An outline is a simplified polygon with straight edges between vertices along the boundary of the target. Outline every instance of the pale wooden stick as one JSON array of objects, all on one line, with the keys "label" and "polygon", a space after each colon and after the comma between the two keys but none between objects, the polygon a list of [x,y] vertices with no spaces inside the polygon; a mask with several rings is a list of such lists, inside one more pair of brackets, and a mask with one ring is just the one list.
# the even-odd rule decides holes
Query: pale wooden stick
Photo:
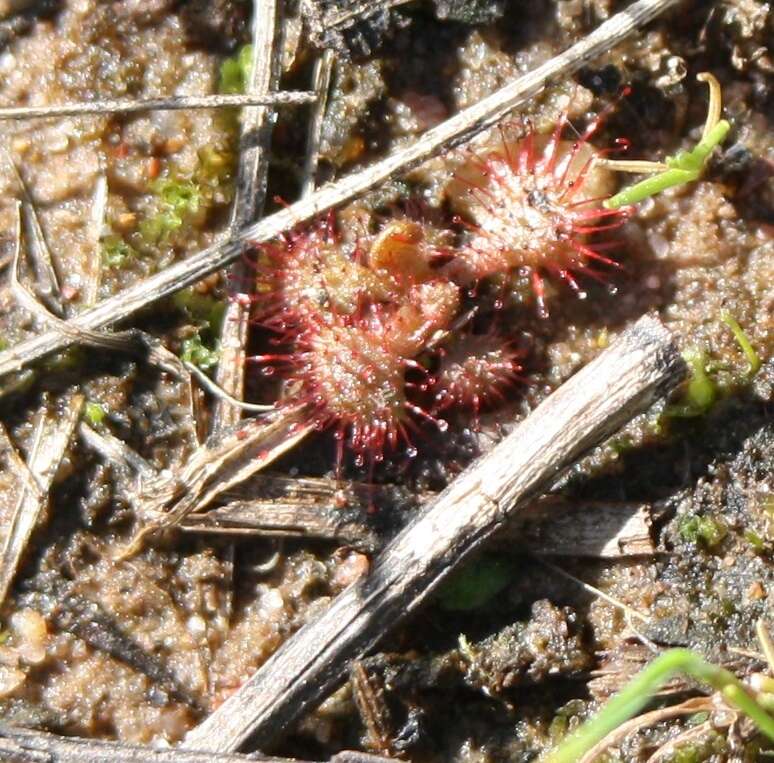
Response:
[{"label": "pale wooden stick", "polygon": [[286,91],[269,94],[240,95],[175,96],[145,99],[118,99],[56,105],[13,107],[0,107],[0,120],[23,120],[35,118],[55,118],[91,115],[127,114],[155,110],[209,109],[214,108],[255,106],[298,105],[310,103],[316,98],[314,92],[298,91]]},{"label": "pale wooden stick", "polygon": [[[263,480],[252,478],[240,492],[246,496],[200,513],[191,513],[181,523],[181,530],[194,533],[254,537],[258,536],[300,538],[346,544],[371,555],[382,549],[404,524],[417,502],[400,490],[394,498],[374,486],[354,485],[343,487],[332,480],[284,478],[272,475]],[[646,504],[632,503],[572,501],[558,497],[548,497],[528,504],[497,537],[494,542],[512,548],[516,542],[524,552],[551,557],[581,557],[601,559],[622,559],[657,554],[658,550],[651,536],[651,507]],[[378,513],[370,510],[374,502],[379,508]]]},{"label": "pale wooden stick", "polygon": [[549,397],[503,441],[467,469],[419,515],[375,559],[370,573],[338,596],[322,616],[296,633],[231,697],[185,738],[187,747],[222,752],[238,749],[248,738],[260,747],[267,745],[326,697],[342,680],[351,661],[360,658],[388,632],[416,610],[454,569],[508,522],[524,504],[546,490],[578,458],[675,386],[685,376],[686,366],[668,331],[655,318],[643,317],[614,343]]},{"label": "pale wooden stick", "polygon": [[[21,763],[94,763],[100,761],[110,761],[114,763],[250,763],[304,763],[303,761],[284,758],[249,755],[214,755],[209,752],[196,752],[178,748],[158,749],[131,744],[92,739],[59,736],[50,733],[0,724],[0,754],[3,760]],[[328,763],[391,763],[390,759],[357,752],[344,751],[333,756]]]},{"label": "pale wooden stick", "polygon": [[[228,235],[233,236],[243,227],[255,221],[264,206],[274,112],[270,107],[247,108],[242,112],[239,163],[233,209]],[[246,90],[251,95],[264,96],[277,86],[280,74],[281,26],[277,21],[277,0],[257,0],[254,4],[252,27],[252,53],[250,75]],[[250,307],[239,299],[231,299],[227,304],[221,329],[220,340],[221,355],[216,372],[215,380],[228,396],[239,400],[243,398],[245,358]],[[218,435],[237,423],[242,416],[242,408],[230,403],[227,397],[218,397],[214,402],[210,435]],[[250,294],[253,290],[245,285],[250,273],[246,265],[238,261],[232,265],[228,278],[239,293],[244,289]]]},{"label": "pale wooden stick", "polygon": [[[570,74],[601,53],[605,52],[675,4],[679,0],[639,0],[600,25],[596,30],[564,52],[427,132],[415,142],[371,166],[324,187],[287,208],[243,229],[236,235],[168,268],[73,318],[71,324],[80,328],[95,330],[124,320],[139,310],[198,281],[239,257],[246,242],[263,242],[359,195],[441,151],[492,125],[545,86],[547,82]],[[0,376],[20,370],[47,354],[64,348],[73,342],[73,338],[60,331],[50,330],[0,353]]]},{"label": "pale wooden stick", "polygon": [[307,196],[315,190],[323,123],[328,100],[328,95],[335,57],[334,50],[326,49],[318,59],[315,64],[313,75],[313,90],[318,95],[312,107],[312,112],[307,131],[307,147],[303,175],[302,196]]}]

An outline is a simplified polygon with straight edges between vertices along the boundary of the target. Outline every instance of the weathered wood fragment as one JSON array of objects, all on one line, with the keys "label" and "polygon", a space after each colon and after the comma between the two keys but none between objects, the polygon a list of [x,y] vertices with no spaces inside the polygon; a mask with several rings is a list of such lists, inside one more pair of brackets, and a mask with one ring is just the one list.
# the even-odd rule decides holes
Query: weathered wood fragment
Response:
[{"label": "weathered wood fragment", "polygon": [[553,393],[504,440],[464,471],[452,484],[419,513],[375,559],[369,574],[345,590],[317,620],[298,631],[234,694],[185,738],[189,747],[223,752],[236,749],[249,739],[260,747],[269,744],[321,701],[341,682],[351,662],[360,658],[386,634],[413,613],[454,569],[502,528],[528,502],[547,490],[578,458],[675,386],[685,376],[686,366],[668,331],[656,320],[645,316],[620,336],[615,343]]}]

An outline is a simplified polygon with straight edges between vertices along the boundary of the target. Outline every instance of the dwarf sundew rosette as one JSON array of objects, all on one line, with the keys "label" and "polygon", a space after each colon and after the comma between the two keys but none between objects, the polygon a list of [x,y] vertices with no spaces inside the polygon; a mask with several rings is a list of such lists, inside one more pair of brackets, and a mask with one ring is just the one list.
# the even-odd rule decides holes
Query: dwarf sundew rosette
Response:
[{"label": "dwarf sundew rosette", "polygon": [[379,463],[387,451],[412,441],[411,433],[423,419],[445,430],[446,422],[435,418],[415,391],[427,386],[425,368],[416,360],[437,334],[445,332],[459,312],[460,288],[447,278],[437,275],[431,264],[439,251],[435,233],[416,221],[401,219],[389,222],[375,236],[359,240],[347,250],[329,220],[296,232],[285,240],[260,250],[257,257],[258,296],[256,322],[270,331],[278,351],[253,357],[264,369],[275,369],[287,383],[286,404],[308,403],[315,427],[332,430],[339,444],[337,463],[341,466],[344,444],[348,443],[358,465]]},{"label": "dwarf sundew rosette", "polygon": [[614,174],[597,161],[602,155],[587,142],[598,122],[573,142],[561,139],[568,122],[562,117],[549,137],[536,135],[530,126],[521,135],[515,127],[502,129],[496,141],[484,150],[468,151],[466,159],[450,184],[449,195],[459,221],[466,229],[465,239],[450,267],[455,277],[463,282],[473,283],[488,276],[524,269],[530,273],[540,313],[546,315],[543,278],[546,274],[556,276],[565,282],[580,296],[585,296],[576,278],[578,274],[596,276],[594,265],[618,267],[618,263],[605,253],[616,243],[598,240],[598,235],[619,228],[631,212],[630,208],[608,209],[602,205],[613,190]]},{"label": "dwarf sundew rosette", "polygon": [[[280,405],[307,404],[313,426],[334,432],[340,469],[346,444],[354,454],[356,465],[372,467],[401,445],[411,455],[423,421],[445,430],[447,417],[456,410],[478,422],[481,410],[499,405],[522,378],[522,353],[516,349],[517,321],[498,299],[496,329],[479,333],[487,308],[475,287],[487,278],[529,274],[540,315],[548,316],[544,277],[555,277],[584,298],[580,277],[600,277],[620,264],[609,253],[621,244],[614,232],[635,212],[631,204],[669,187],[699,178],[710,154],[726,135],[730,125],[720,118],[720,89],[712,74],[698,76],[710,85],[710,104],[702,138],[695,149],[668,158],[664,163],[609,159],[629,144],[621,140],[611,149],[596,150],[589,141],[601,123],[601,115],[574,139],[565,139],[571,130],[565,115],[548,135],[539,135],[528,125],[501,127],[486,143],[449,157],[459,166],[445,189],[453,215],[446,226],[403,211],[355,236],[342,237],[332,215],[258,248],[254,261],[256,285],[253,320],[266,330],[271,351],[252,358],[266,375],[275,375],[285,381]],[[651,173],[655,175],[612,196],[617,172]]]},{"label": "dwarf sundew rosette", "polygon": [[439,413],[453,407],[463,408],[471,412],[477,427],[480,411],[491,408],[505,401],[508,393],[520,378],[522,354],[512,341],[491,329],[483,334],[465,333],[451,343],[438,349],[438,368],[433,372],[432,383],[429,388],[433,396],[434,411]]}]

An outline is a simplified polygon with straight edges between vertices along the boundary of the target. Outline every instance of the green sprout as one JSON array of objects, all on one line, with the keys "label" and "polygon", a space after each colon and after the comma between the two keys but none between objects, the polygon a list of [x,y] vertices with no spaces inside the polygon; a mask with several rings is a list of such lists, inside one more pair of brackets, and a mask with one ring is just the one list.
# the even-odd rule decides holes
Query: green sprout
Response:
[{"label": "green sprout", "polygon": [[698,515],[686,515],[680,522],[678,531],[683,540],[696,544],[701,544],[710,549],[717,547],[727,535],[728,529],[722,521]]},{"label": "green sprout", "polygon": [[133,247],[118,236],[110,235],[105,238],[102,242],[102,262],[106,267],[117,269],[123,267],[127,260],[131,259],[137,254]]},{"label": "green sprout", "polygon": [[87,422],[92,426],[98,426],[103,422],[107,414],[107,412],[101,404],[91,401],[87,401],[84,406],[83,415]]},{"label": "green sprout", "polygon": [[201,294],[191,287],[179,291],[172,298],[173,304],[187,315],[197,326],[196,333],[182,342],[180,356],[182,360],[194,364],[205,372],[216,366],[220,358],[220,349],[217,339],[212,338],[219,336],[225,310],[225,303],[215,299],[207,294]]},{"label": "green sprout", "polygon": [[161,178],[151,183],[151,188],[158,197],[159,201],[159,209],[157,213],[140,224],[140,231],[145,239],[154,242],[168,238],[170,234],[181,228],[184,222],[194,216],[200,209],[202,202],[199,186],[193,182],[170,178]]},{"label": "green sprout", "polygon": [[769,698],[762,693],[756,697],[729,671],[709,663],[692,650],[679,648],[669,650],[654,660],[619,692],[605,704],[599,712],[548,754],[545,763],[575,763],[598,742],[639,712],[668,680],[677,673],[683,673],[702,683],[710,685],[730,705],[745,714],[765,736],[774,741],[774,719],[764,708],[762,700],[767,702]]},{"label": "green sprout", "polygon": [[637,203],[669,188],[698,180],[712,151],[724,141],[730,129],[730,124],[725,120],[720,120],[721,106],[721,94],[719,82],[712,74],[705,72],[698,75],[697,79],[708,84],[710,93],[708,113],[701,140],[693,150],[680,152],[667,158],[664,163],[641,161],[627,161],[601,160],[602,166],[618,171],[642,173],[658,173],[623,190],[603,203],[606,208],[615,209]]},{"label": "green sprout", "polygon": [[194,336],[188,338],[183,341],[180,355],[181,359],[195,365],[204,371],[208,371],[217,365],[220,357],[220,350],[218,346],[214,348],[210,348],[205,345],[198,331]]},{"label": "green sprout", "polygon": [[[706,414],[718,399],[718,391],[717,372],[725,367],[721,364],[712,362],[704,349],[697,347],[689,347],[682,353],[689,369],[689,380],[681,402],[670,406],[665,410],[663,415],[669,418],[692,418]],[[744,331],[729,311],[724,309],[720,313],[720,320],[730,328],[748,363],[744,376],[748,380],[761,368],[762,361]],[[741,380],[737,378],[733,383],[737,383]],[[720,383],[721,389],[727,385]]]},{"label": "green sprout", "polygon": [[665,416],[679,418],[689,418],[703,415],[712,407],[717,397],[717,391],[715,383],[707,372],[707,355],[703,349],[692,347],[683,351],[683,358],[688,366],[690,375],[682,402],[668,407],[665,412]]},{"label": "green sprout", "polygon": [[238,51],[236,55],[223,61],[221,65],[218,90],[224,94],[242,94],[246,92],[249,77],[251,69],[252,55],[252,45],[245,45]]},{"label": "green sprout", "polygon": [[726,324],[731,330],[736,340],[743,352],[749,364],[747,372],[747,378],[754,376],[761,367],[761,360],[746,334],[740,325],[727,309],[722,309],[720,313],[720,320]]}]

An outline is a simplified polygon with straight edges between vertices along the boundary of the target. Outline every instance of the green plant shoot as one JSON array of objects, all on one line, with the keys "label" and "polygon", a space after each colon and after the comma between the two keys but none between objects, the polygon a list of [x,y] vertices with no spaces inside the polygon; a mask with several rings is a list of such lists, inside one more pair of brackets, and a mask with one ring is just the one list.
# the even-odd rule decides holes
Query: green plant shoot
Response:
[{"label": "green plant shoot", "polygon": [[217,342],[215,348],[211,348],[205,345],[198,331],[195,335],[184,340],[181,347],[180,355],[181,359],[195,365],[204,371],[208,371],[218,364],[220,357],[220,349]]},{"label": "green plant shoot", "polygon": [[202,200],[199,186],[191,181],[181,180],[173,178],[161,178],[151,183],[151,188],[158,198],[159,211],[151,217],[143,221],[140,225],[140,230],[144,238],[151,242],[156,242],[167,239],[170,234],[181,228],[185,222],[197,214],[202,206]]},{"label": "green plant shoot", "polygon": [[632,161],[613,161],[603,160],[603,166],[620,171],[658,173],[623,190],[603,203],[606,208],[615,209],[637,203],[669,188],[698,180],[712,151],[724,141],[730,129],[730,124],[725,120],[720,120],[721,106],[720,85],[714,76],[706,72],[698,75],[697,79],[708,83],[710,94],[708,114],[701,140],[693,150],[679,152],[673,156],[667,157],[664,163]]},{"label": "green plant shoot", "polygon": [[663,414],[669,417],[682,418],[690,418],[703,415],[713,406],[717,397],[717,391],[715,383],[707,372],[707,355],[703,349],[695,347],[689,347],[683,353],[683,358],[688,366],[690,374],[687,386],[682,401],[667,408]]},{"label": "green plant shoot", "polygon": [[220,93],[229,94],[244,94],[251,71],[252,53],[252,45],[245,45],[238,51],[236,55],[225,60],[221,63],[218,89]]},{"label": "green plant shoot", "polygon": [[757,373],[761,366],[761,360],[746,334],[738,322],[728,310],[724,309],[720,311],[720,320],[726,324],[731,330],[736,340],[743,352],[749,364],[747,372],[747,377],[752,377]]},{"label": "green plant shoot", "polygon": [[717,547],[728,534],[728,528],[721,520],[703,516],[693,515],[686,515],[679,524],[679,534],[684,540],[696,544],[700,544],[711,550]]},{"label": "green plant shoot", "polygon": [[109,268],[120,268],[129,260],[137,254],[133,247],[118,236],[110,235],[105,238],[102,242],[102,261],[105,266]]},{"label": "green plant shoot", "polygon": [[91,426],[98,426],[103,422],[107,414],[106,410],[101,404],[91,401],[86,401],[83,411],[84,417]]},{"label": "green plant shoot", "polygon": [[664,683],[677,673],[684,673],[718,691],[727,703],[748,716],[763,734],[774,742],[774,719],[756,700],[735,676],[725,669],[708,663],[696,653],[688,649],[672,649],[659,656],[643,670],[625,687],[606,703],[598,713],[547,755],[546,763],[575,763],[591,748],[611,732],[639,712]]}]

